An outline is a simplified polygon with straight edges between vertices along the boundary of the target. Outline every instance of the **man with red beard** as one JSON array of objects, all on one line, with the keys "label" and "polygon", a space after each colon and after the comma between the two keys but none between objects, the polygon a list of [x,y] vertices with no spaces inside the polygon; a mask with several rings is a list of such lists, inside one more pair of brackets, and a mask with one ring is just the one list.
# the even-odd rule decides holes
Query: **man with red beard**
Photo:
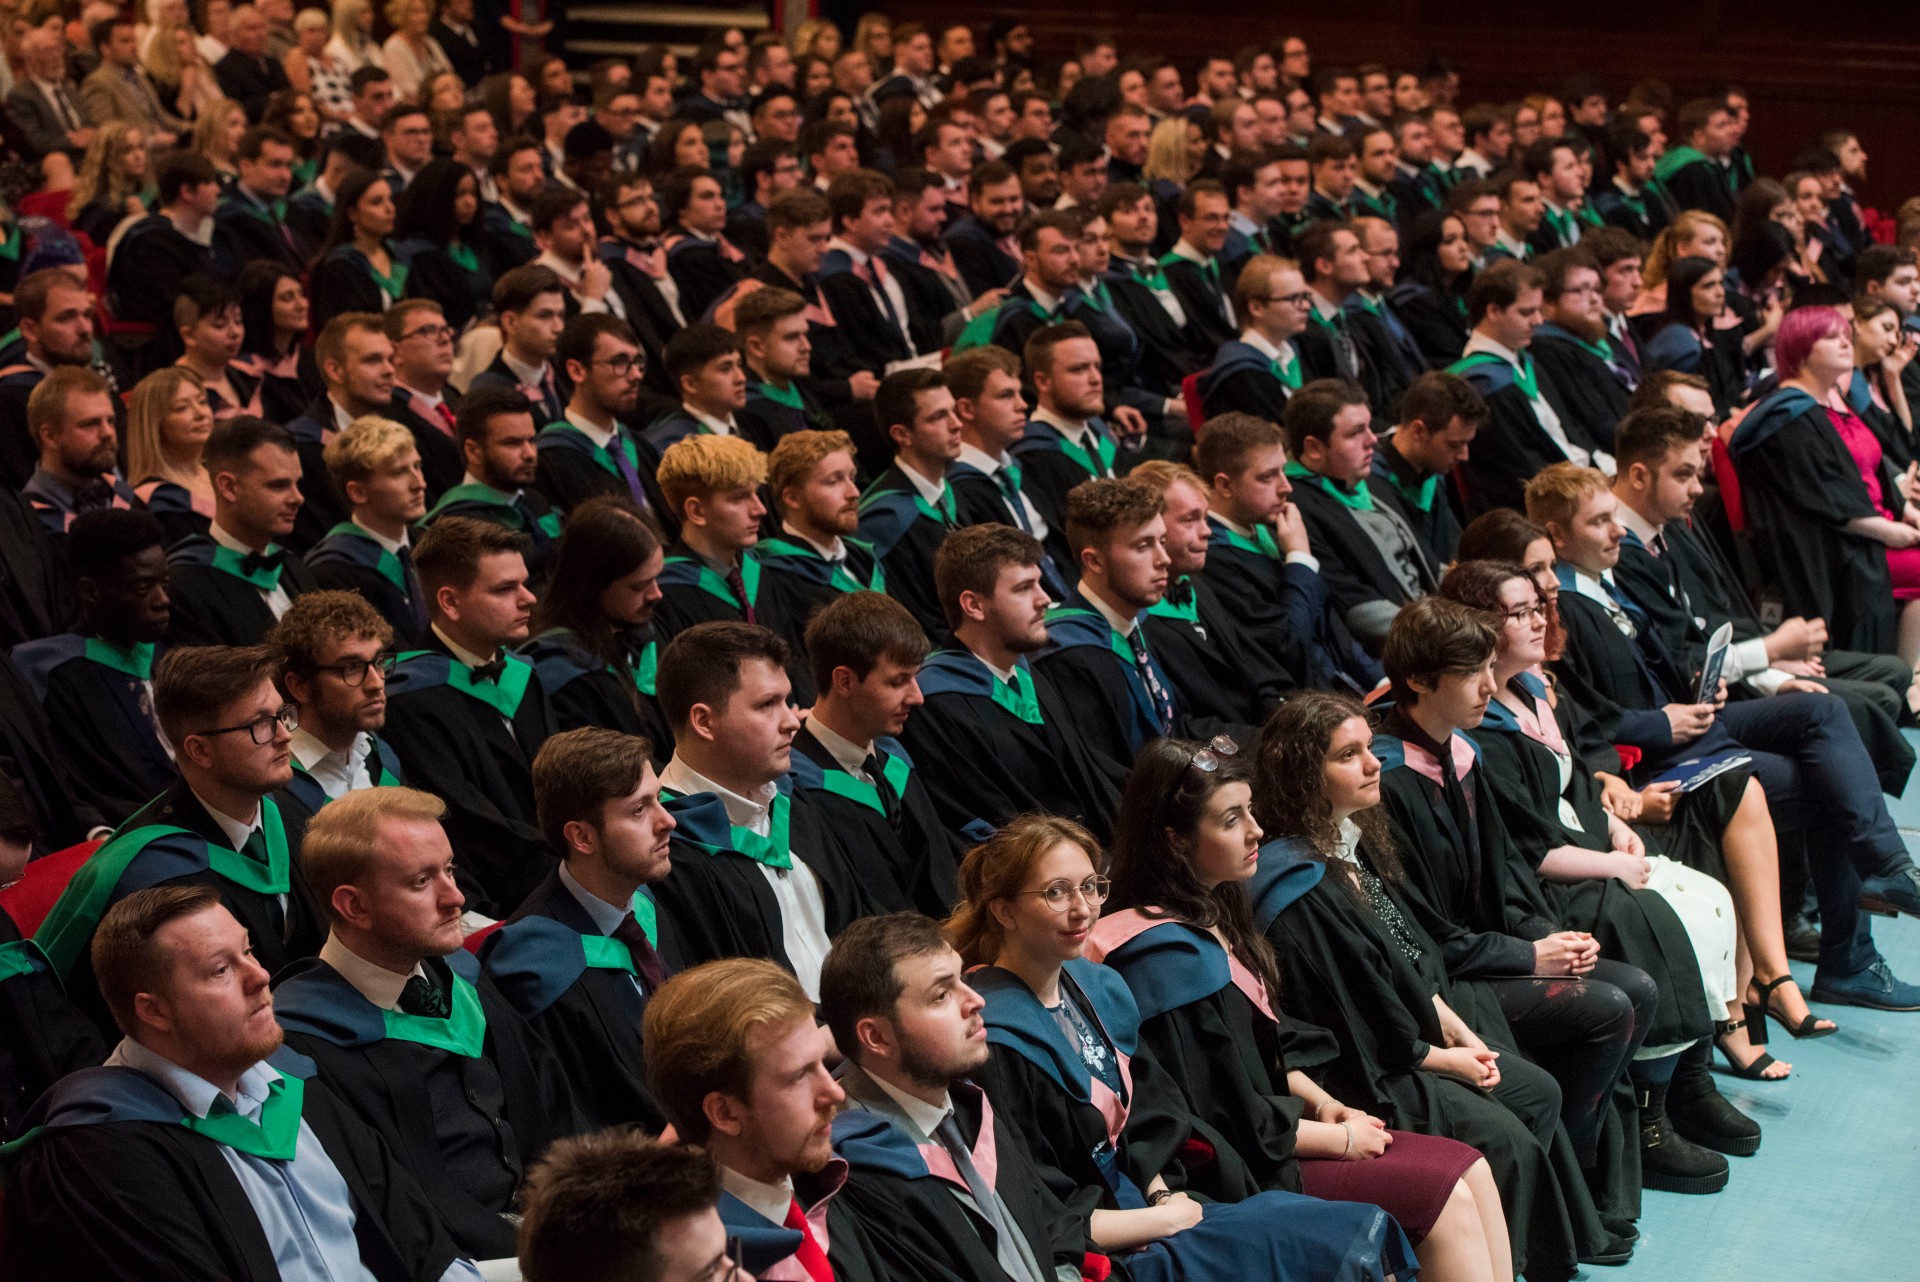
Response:
[{"label": "man with red beard", "polygon": [[568,1080],[551,1050],[501,994],[464,946],[463,895],[454,879],[452,847],[440,822],[447,809],[437,797],[406,787],[356,791],[328,804],[307,828],[303,869],[332,926],[319,955],[282,973],[274,1001],[291,1046],[318,1064],[318,1078],[349,1104],[359,1124],[383,1138],[397,1161],[419,1181],[461,1252],[483,1260],[516,1255],[514,1208],[521,1179],[552,1141],[581,1130]]},{"label": "man with red beard", "polygon": [[27,1120],[35,1135],[14,1157],[7,1189],[9,1242],[5,1262],[12,1275],[50,1280],[149,1277],[219,1277],[258,1282],[290,1276],[464,1282],[479,1276],[448,1239],[419,1185],[314,1072],[313,1062],[283,1047],[267,972],[255,959],[247,931],[208,885],[168,885],[139,890],[108,911],[93,942],[97,974],[123,1038],[104,1066],[75,1073],[53,1088]]},{"label": "man with red beard", "polygon": [[886,592],[887,578],[872,543],[858,538],[860,489],[851,437],[839,431],[797,431],[781,439],[768,461],[767,485],[781,523],[778,537],[763,538],[756,547],[762,568],[764,597],[794,655],[787,666],[799,706],[811,705],[816,690],[807,660],[804,634],[807,621],[841,595],[859,591]]},{"label": "man with red beard", "polygon": [[1584,246],[1547,253],[1532,264],[1545,280],[1542,312],[1545,322],[1535,330],[1529,348],[1536,364],[1547,372],[1550,387],[1558,394],[1558,410],[1563,420],[1577,423],[1600,448],[1611,453],[1617,424],[1626,416],[1635,379],[1633,370],[1610,343],[1600,263]]}]

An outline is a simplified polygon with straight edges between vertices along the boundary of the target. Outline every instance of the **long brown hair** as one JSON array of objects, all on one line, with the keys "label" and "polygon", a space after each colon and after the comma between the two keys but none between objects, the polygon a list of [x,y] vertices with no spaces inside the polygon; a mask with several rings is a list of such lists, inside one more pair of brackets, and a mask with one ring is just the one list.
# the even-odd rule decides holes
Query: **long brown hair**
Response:
[{"label": "long brown hair", "polygon": [[1143,748],[1127,778],[1114,823],[1111,909],[1135,909],[1150,918],[1179,920],[1204,929],[1219,929],[1233,954],[1260,978],[1272,1000],[1278,1001],[1280,979],[1274,951],[1254,922],[1249,897],[1241,885],[1222,884],[1209,889],[1201,883],[1184,845],[1197,830],[1211,797],[1229,783],[1251,783],[1251,770],[1237,757],[1218,755],[1215,770],[1197,769],[1193,760],[1206,744],[1161,738]]},{"label": "long brown hair", "polygon": [[990,909],[994,902],[1011,898],[1022,890],[1035,865],[1060,843],[1070,843],[1084,850],[1098,872],[1104,861],[1100,844],[1086,828],[1068,819],[1042,814],[1022,814],[1011,819],[988,840],[968,851],[958,871],[960,897],[945,925],[947,937],[967,967],[991,964],[1004,946],[1004,931]]},{"label": "long brown hair", "polygon": [[[1313,857],[1325,863],[1350,893],[1359,896],[1359,886],[1345,861],[1331,858],[1339,844],[1339,829],[1324,789],[1324,764],[1337,729],[1351,719],[1371,720],[1361,702],[1342,693],[1307,691],[1290,696],[1276,709],[1263,728],[1254,766],[1254,814],[1269,836],[1304,838]],[[1369,856],[1381,878],[1392,883],[1402,880],[1403,868],[1385,816],[1379,806],[1350,816],[1367,843]]]}]

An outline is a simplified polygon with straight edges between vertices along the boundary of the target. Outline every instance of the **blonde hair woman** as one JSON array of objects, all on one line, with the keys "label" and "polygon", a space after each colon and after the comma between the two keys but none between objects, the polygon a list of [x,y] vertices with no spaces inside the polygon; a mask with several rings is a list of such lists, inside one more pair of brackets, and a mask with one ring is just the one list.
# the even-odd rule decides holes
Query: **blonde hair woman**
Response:
[{"label": "blonde hair woman", "polygon": [[886,15],[874,12],[869,12],[859,16],[853,40],[854,49],[866,55],[873,64],[877,78],[892,65],[893,46],[891,22]]},{"label": "blonde hair woman", "polygon": [[99,126],[86,151],[66,211],[70,224],[102,246],[123,218],[144,216],[148,211],[142,195],[150,186],[148,154],[145,133],[137,126],[116,119]]},{"label": "blonde hair woman", "polygon": [[384,64],[392,79],[397,100],[415,101],[422,85],[438,74],[452,70],[450,62],[438,41],[428,34],[433,16],[432,0],[389,0],[384,12],[394,31],[383,46]]},{"label": "blonde hair woman", "polygon": [[793,44],[793,51],[796,57],[811,55],[823,58],[830,63],[837,57],[842,48],[842,38],[838,28],[832,21],[822,18],[811,18],[802,22],[797,29]]},{"label": "blonde hair woman", "polygon": [[1189,133],[1199,134],[1200,129],[1183,114],[1175,114],[1161,121],[1153,130],[1150,136],[1148,153],[1142,169],[1143,178],[1150,184],[1170,183],[1182,188],[1198,170]]},{"label": "blonde hair woman", "polygon": [[161,101],[183,120],[194,121],[223,96],[209,64],[205,60],[192,27],[163,20],[143,56],[143,64]]},{"label": "blonde hair woman", "polygon": [[1719,217],[1703,211],[1685,210],[1654,239],[1642,265],[1642,292],[1628,310],[1630,316],[1662,313],[1665,309],[1667,276],[1672,264],[1685,257],[1707,258],[1725,269],[1731,242],[1727,226]]},{"label": "blonde hair woman", "polygon": [[127,472],[136,493],[166,529],[169,544],[194,533],[205,533],[214,512],[214,492],[211,479],[201,460],[214,420],[199,376],[186,367],[174,366],[155,371],[135,385],[127,395]]},{"label": "blonde hair woman", "polygon": [[220,98],[204,111],[194,126],[191,137],[191,149],[205,156],[223,176],[238,178],[235,157],[238,141],[247,128],[245,112],[240,104],[230,99]]},{"label": "blonde hair woman", "polygon": [[372,39],[373,11],[371,0],[337,0],[333,7],[333,35],[322,52],[349,76],[364,66],[385,67],[385,61],[381,46]]}]

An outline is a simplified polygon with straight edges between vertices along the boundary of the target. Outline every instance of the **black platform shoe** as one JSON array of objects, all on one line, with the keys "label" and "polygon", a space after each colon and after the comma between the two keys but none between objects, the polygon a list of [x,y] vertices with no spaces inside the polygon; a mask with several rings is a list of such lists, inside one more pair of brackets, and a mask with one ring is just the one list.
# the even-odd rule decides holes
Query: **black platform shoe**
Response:
[{"label": "black platform shoe", "polygon": [[1685,1194],[1711,1194],[1723,1190],[1730,1180],[1729,1167],[1726,1158],[1687,1139],[1675,1129],[1666,1112],[1668,1084],[1639,1084],[1640,1126],[1643,1188]]},{"label": "black platform shoe", "polygon": [[1719,1093],[1711,1071],[1711,1053],[1708,1042],[1700,1042],[1682,1054],[1668,1093],[1667,1107],[1672,1126],[1687,1140],[1726,1155],[1751,1156],[1759,1150],[1762,1128]]}]

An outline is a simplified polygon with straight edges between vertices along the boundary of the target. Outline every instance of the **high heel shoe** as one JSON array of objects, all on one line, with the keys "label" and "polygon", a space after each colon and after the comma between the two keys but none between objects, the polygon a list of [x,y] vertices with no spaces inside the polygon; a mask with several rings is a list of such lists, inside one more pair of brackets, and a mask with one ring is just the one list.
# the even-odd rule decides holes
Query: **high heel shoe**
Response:
[{"label": "high heel shoe", "polygon": [[1759,1002],[1742,1002],[1750,1042],[1756,1046],[1765,1046],[1767,1037],[1767,1017],[1772,1016],[1794,1039],[1809,1039],[1827,1036],[1839,1031],[1837,1026],[1821,1028],[1819,1018],[1810,1013],[1797,1024],[1791,1023],[1771,1005],[1771,994],[1781,985],[1794,982],[1792,975],[1784,975],[1762,985],[1756,978],[1753,982],[1759,995]]},{"label": "high heel shoe", "polygon": [[[1763,1050],[1750,1062],[1744,1066],[1739,1063],[1725,1041],[1735,1031],[1748,1026],[1748,1019],[1736,1020],[1716,1021],[1714,1027],[1714,1044],[1726,1060],[1730,1071],[1733,1075],[1745,1080],[1770,1082],[1787,1080],[1791,1073],[1776,1077],[1767,1076],[1765,1070],[1779,1062]],[[1764,1028],[1758,1040],[1750,1038],[1756,1045],[1764,1043]]]}]

